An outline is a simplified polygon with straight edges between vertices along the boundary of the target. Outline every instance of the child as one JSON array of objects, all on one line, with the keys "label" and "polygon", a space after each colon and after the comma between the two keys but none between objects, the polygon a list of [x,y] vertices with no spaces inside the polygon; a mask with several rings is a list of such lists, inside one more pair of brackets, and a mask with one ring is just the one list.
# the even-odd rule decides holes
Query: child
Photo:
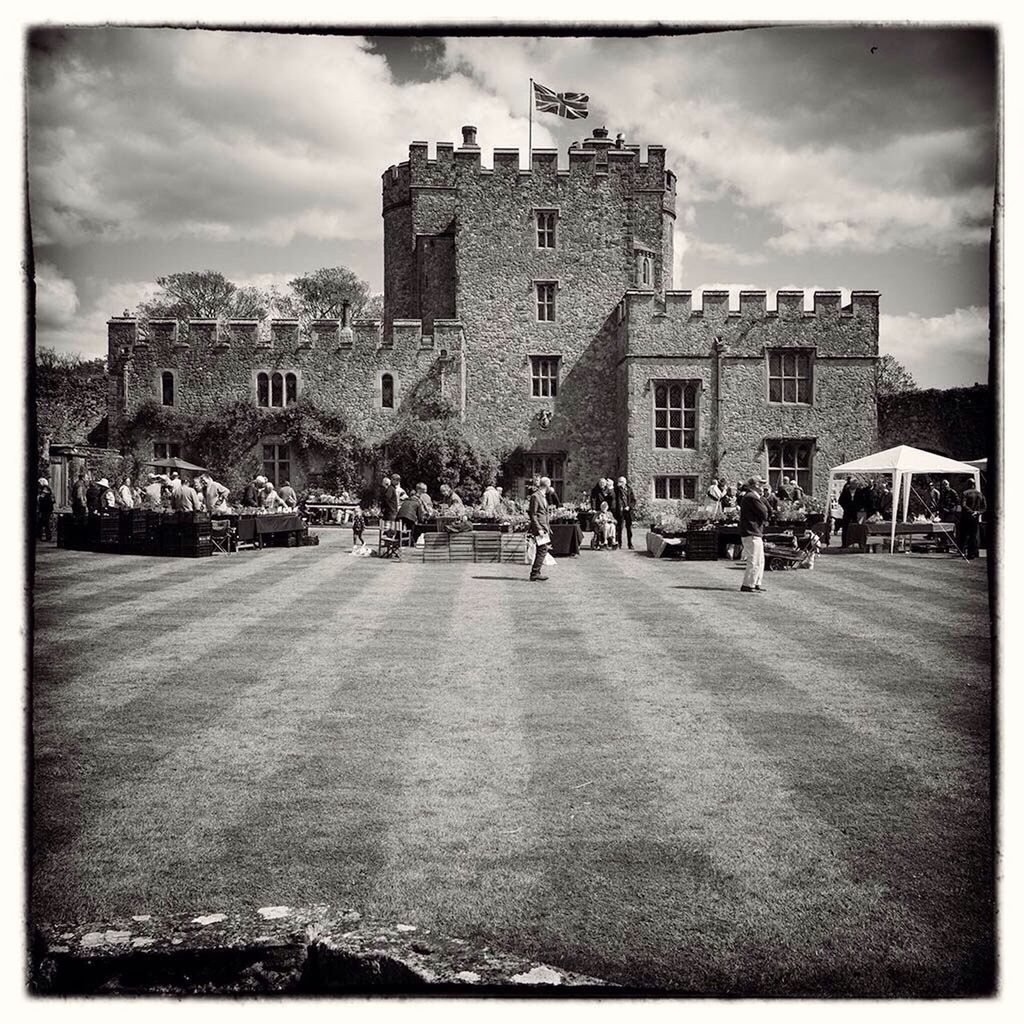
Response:
[{"label": "child", "polygon": [[600,510],[594,520],[594,529],[598,542],[598,547],[615,548],[615,519],[611,512],[607,501],[601,501]]},{"label": "child", "polygon": [[365,521],[362,508],[357,508],[355,511],[352,524],[353,536],[353,550],[364,545],[363,534],[365,526]]}]

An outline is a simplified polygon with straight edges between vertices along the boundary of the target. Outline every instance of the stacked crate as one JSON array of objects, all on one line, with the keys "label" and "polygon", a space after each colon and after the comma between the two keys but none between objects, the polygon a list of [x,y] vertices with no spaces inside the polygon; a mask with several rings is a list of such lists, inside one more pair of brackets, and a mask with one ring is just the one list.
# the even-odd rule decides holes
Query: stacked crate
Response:
[{"label": "stacked crate", "polygon": [[502,535],[496,531],[493,531],[474,533],[475,545],[475,561],[480,562],[499,562],[501,558],[501,549]]},{"label": "stacked crate", "polygon": [[526,534],[516,533],[518,534],[501,534],[500,560],[504,563],[515,563],[524,564],[526,556]]},{"label": "stacked crate", "polygon": [[159,534],[159,554],[166,557],[177,557],[180,550],[179,513],[165,513],[160,517]]},{"label": "stacked crate", "polygon": [[449,562],[449,556],[448,537],[447,533],[427,533],[422,536],[424,541],[423,550],[423,562]]},{"label": "stacked crate", "polygon": [[474,534],[468,531],[463,533],[453,533],[449,535],[449,557],[451,562],[474,562]]},{"label": "stacked crate", "polygon": [[94,517],[98,522],[98,540],[96,550],[108,553],[118,553],[120,545],[120,516],[116,513],[111,514],[102,514]]},{"label": "stacked crate", "polygon": [[134,554],[145,554],[147,550],[148,514],[144,509],[133,509],[128,512],[127,539],[127,552]]},{"label": "stacked crate", "polygon": [[148,509],[145,513],[145,536],[144,553],[150,555],[161,555],[161,528],[164,516],[161,512]]},{"label": "stacked crate", "polygon": [[685,556],[687,560],[718,560],[718,530],[710,530],[691,530],[687,531]]},{"label": "stacked crate", "polygon": [[179,543],[179,555],[183,557],[208,557],[212,555],[211,523],[209,512],[183,512],[178,515]]}]

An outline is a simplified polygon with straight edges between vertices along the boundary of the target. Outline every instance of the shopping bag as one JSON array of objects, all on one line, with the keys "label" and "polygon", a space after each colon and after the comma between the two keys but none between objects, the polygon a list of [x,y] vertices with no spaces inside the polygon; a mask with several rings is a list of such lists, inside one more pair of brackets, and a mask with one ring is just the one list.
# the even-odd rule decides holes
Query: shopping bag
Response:
[{"label": "shopping bag", "polygon": [[536,554],[536,542],[532,536],[528,536],[524,548],[524,560],[526,564],[532,565]]},{"label": "shopping bag", "polygon": [[555,560],[550,552],[546,552],[544,557],[543,564],[547,566],[551,566],[555,565]]}]

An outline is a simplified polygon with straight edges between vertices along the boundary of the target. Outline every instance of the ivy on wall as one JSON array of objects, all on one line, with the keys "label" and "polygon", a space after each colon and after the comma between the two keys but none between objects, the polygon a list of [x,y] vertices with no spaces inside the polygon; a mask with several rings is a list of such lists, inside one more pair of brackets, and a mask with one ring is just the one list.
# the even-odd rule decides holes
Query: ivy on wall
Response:
[{"label": "ivy on wall", "polygon": [[184,458],[209,468],[212,474],[233,491],[240,489],[262,468],[262,442],[269,437],[290,446],[295,459],[307,473],[314,464],[325,486],[341,489],[358,488],[362,468],[371,454],[363,440],[350,430],[343,416],[301,401],[283,409],[263,409],[244,401],[214,406],[200,413],[189,413],[152,402],[145,403],[122,426],[122,445],[136,475],[149,472],[153,438],[180,441]]}]

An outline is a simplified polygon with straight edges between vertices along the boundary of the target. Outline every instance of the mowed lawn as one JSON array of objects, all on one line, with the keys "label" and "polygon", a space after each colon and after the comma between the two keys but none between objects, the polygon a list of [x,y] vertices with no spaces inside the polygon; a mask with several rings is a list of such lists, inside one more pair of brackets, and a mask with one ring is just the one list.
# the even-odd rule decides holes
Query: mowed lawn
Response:
[{"label": "mowed lawn", "polygon": [[348,556],[346,534],[324,530],[320,546],[190,560],[89,554],[39,547],[35,581],[34,766],[31,911],[39,922],[96,921],[122,914],[219,911],[323,903],[354,908],[371,918],[414,924],[632,986],[706,993],[964,994],[990,990],[994,971],[990,736],[992,703],[986,563],[931,556],[822,556],[815,570],[768,573],[769,595],[741,595],[736,564],[656,561],[638,552],[591,552],[557,563],[547,584],[528,584],[526,566],[398,564]]}]

